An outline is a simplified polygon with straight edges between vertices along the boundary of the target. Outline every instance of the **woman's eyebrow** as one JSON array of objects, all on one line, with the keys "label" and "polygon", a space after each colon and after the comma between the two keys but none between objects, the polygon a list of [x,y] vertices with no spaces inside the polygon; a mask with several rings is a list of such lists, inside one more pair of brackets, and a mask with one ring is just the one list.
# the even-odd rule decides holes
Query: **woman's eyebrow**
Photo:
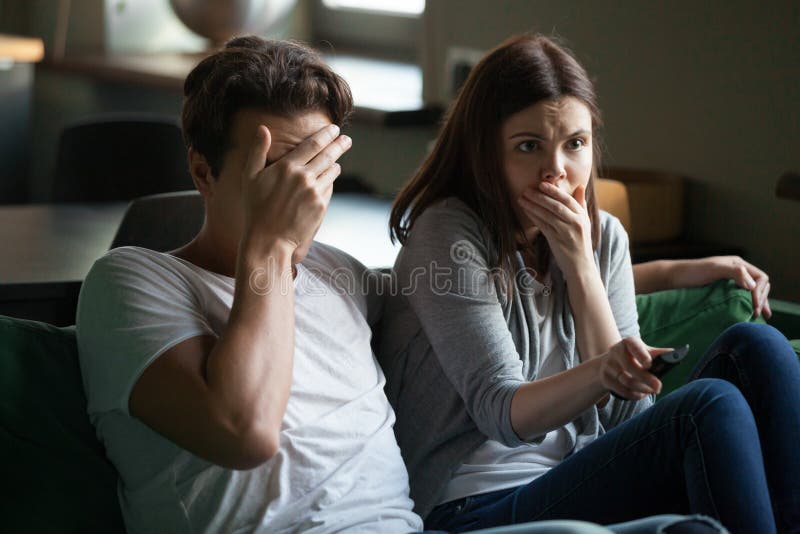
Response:
[{"label": "woman's eyebrow", "polygon": [[531,132],[524,131],[522,132],[518,132],[510,136],[509,139],[513,139],[517,137],[531,137],[543,140],[546,138],[540,134],[535,133]]},{"label": "woman's eyebrow", "polygon": [[[518,132],[510,136],[509,139],[513,139],[517,137],[529,137],[538,139],[545,140],[546,138],[540,134],[532,132],[522,131],[524,132]],[[566,138],[569,138],[581,135],[584,135],[588,133],[588,130],[580,129],[566,136]]]}]

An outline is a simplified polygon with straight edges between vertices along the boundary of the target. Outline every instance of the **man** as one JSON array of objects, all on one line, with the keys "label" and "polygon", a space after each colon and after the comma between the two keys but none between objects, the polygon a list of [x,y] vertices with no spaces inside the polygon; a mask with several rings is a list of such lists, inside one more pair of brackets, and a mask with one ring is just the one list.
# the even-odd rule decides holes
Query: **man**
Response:
[{"label": "man", "polygon": [[[134,247],[113,250],[96,262],[83,284],[77,315],[77,337],[90,417],[120,475],[119,496],[128,532],[208,532],[357,531],[406,532],[423,528],[408,496],[408,478],[392,430],[394,415],[383,392],[384,377],[370,348],[371,330],[381,312],[380,297],[359,283],[372,280],[362,265],[342,252],[312,241],[325,213],[340,166],[335,162],[352,144],[338,129],[353,107],[349,87],[312,52],[299,44],[248,37],[231,40],[223,50],[202,61],[185,79],[183,119],[191,175],[205,202],[205,223],[193,242],[166,254]],[[336,288],[331,273],[347,267],[357,285],[346,293]]]}]

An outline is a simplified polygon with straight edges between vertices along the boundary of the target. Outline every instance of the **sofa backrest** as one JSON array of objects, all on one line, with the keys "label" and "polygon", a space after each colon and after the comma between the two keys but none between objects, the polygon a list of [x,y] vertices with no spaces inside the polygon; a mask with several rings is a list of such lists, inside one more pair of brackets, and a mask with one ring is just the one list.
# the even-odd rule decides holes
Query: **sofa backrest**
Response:
[{"label": "sofa backrest", "polygon": [[0,316],[0,443],[2,454],[2,479],[6,489],[2,525],[9,532],[102,532],[106,533],[125,532],[117,497],[117,473],[108,460],[86,413],[86,401],[80,373],[74,327],[59,328],[43,323]]}]

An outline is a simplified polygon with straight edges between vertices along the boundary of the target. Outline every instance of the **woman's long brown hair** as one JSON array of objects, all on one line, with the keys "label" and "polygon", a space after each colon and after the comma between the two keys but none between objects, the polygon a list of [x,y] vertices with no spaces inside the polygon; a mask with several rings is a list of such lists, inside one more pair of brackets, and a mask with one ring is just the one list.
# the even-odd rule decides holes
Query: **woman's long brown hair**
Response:
[{"label": "woman's long brown hair", "polygon": [[[522,229],[504,174],[500,134],[503,122],[510,116],[540,101],[572,96],[582,102],[591,112],[593,133],[593,164],[586,192],[587,206],[592,225],[592,245],[596,250],[599,236],[599,216],[594,186],[600,159],[600,142],[598,136],[601,120],[593,85],[586,72],[571,53],[548,38],[540,35],[520,35],[508,39],[489,52],[472,70],[448,111],[434,148],[410,181],[400,191],[392,207],[390,225],[392,241],[406,242],[416,220],[424,210],[439,200],[451,196],[459,198],[481,218],[494,240],[497,256],[489,259],[491,268],[499,267],[509,274],[513,271],[511,259],[519,246],[517,237]],[[530,251],[535,259],[534,268],[540,273],[546,273],[550,252],[545,239],[537,239]]]}]

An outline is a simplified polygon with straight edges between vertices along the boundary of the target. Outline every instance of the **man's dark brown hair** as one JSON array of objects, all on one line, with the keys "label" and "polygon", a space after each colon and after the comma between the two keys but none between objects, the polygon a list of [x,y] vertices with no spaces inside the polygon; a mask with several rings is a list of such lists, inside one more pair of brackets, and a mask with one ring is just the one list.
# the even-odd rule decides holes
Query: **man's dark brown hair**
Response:
[{"label": "man's dark brown hair", "polygon": [[352,111],[352,95],[348,84],[328,67],[317,53],[306,46],[294,41],[267,40],[254,36],[236,38],[228,42],[223,49],[201,61],[188,75],[184,84],[184,102],[182,116],[183,133],[186,144],[204,156],[214,177],[218,177],[228,145],[233,117],[240,109],[251,108],[282,117],[291,117],[300,113],[319,111],[325,113],[332,122],[341,126]]}]

